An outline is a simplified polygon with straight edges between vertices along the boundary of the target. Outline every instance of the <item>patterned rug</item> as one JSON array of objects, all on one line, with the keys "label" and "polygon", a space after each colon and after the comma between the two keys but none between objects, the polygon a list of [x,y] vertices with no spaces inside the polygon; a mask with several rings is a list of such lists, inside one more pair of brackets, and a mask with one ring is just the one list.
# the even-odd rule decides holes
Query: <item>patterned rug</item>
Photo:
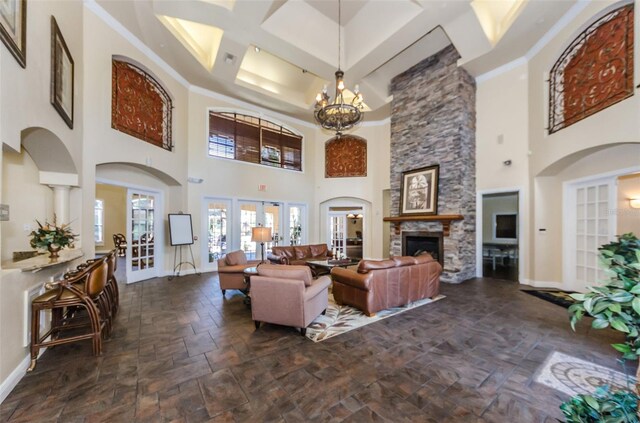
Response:
[{"label": "patterned rug", "polygon": [[315,342],[319,342],[355,329],[424,305],[429,304],[446,297],[441,294],[433,299],[424,299],[404,306],[392,308],[380,311],[373,317],[368,317],[361,310],[346,305],[340,306],[335,303],[333,296],[329,293],[329,305],[325,315],[321,315],[310,324],[307,328],[306,337]]},{"label": "patterned rug", "polygon": [[565,393],[571,396],[578,394],[592,394],[597,386],[608,385],[614,390],[629,389],[633,390],[635,383],[635,378],[631,376],[627,376],[623,373],[565,354],[558,352],[553,352],[543,364],[534,379],[535,381]]}]

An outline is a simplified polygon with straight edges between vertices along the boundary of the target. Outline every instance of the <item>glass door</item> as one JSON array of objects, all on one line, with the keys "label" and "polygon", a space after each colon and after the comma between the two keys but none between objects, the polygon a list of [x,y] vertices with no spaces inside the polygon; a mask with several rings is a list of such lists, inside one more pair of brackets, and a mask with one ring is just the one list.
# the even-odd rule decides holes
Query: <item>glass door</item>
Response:
[{"label": "glass door", "polygon": [[205,200],[206,205],[207,227],[207,242],[206,261],[205,268],[213,270],[217,265],[217,260],[226,254],[229,246],[228,241],[230,222],[229,220],[230,216],[231,204],[230,200],[218,199]]},{"label": "glass door", "polygon": [[301,205],[289,205],[289,213],[288,227],[289,245],[293,246],[298,245],[304,245],[304,234],[303,230],[304,228],[306,231],[304,219],[305,217],[305,206]]},{"label": "glass door", "polygon": [[155,241],[156,237],[156,228],[155,223],[156,219],[157,199],[157,194],[130,189],[128,193],[127,228],[127,239],[131,240],[127,245],[127,283],[135,282],[155,277],[158,275],[157,267]]},{"label": "glass door", "polygon": [[346,256],[346,213],[342,212],[343,213],[330,213],[329,218],[330,222],[329,227],[330,232],[329,237],[330,243],[329,247],[336,253],[340,253]]},{"label": "glass door", "polygon": [[271,247],[280,244],[282,240],[282,208],[280,203],[272,202],[244,201],[239,202],[240,218],[240,247],[245,253],[248,259],[261,259],[261,251],[260,244],[252,241],[252,228],[260,225],[272,229],[272,242],[265,242],[265,257],[271,251]]}]

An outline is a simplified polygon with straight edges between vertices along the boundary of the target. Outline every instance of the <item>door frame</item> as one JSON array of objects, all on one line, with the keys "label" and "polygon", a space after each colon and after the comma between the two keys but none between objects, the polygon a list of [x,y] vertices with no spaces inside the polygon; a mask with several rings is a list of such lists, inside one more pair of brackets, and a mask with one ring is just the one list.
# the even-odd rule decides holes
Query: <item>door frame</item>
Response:
[{"label": "door frame", "polygon": [[[578,186],[589,184],[594,184],[598,182],[609,181],[614,188],[609,194],[609,202],[610,210],[616,209],[617,205],[617,178],[628,174],[640,172],[640,166],[634,166],[628,168],[597,174],[570,180],[563,182],[562,192],[563,196],[562,235],[562,250],[563,258],[562,273],[563,277],[562,284],[563,289],[568,289],[573,287],[570,283],[575,274],[575,268],[576,262],[574,257],[576,228],[575,191]],[[617,231],[617,213],[610,213],[611,218],[609,237],[614,238]]]},{"label": "door frame", "polygon": [[[156,267],[156,275],[152,277],[160,277],[170,273],[166,272],[164,268],[164,257],[165,253],[164,234],[165,225],[164,214],[164,191],[161,189],[138,185],[110,179],[106,178],[96,178],[95,184],[103,184],[117,186],[127,189],[127,199],[125,204],[126,220],[126,232],[130,233],[130,216],[129,189],[144,191],[156,195],[158,207],[154,208],[159,212],[154,213],[154,263],[157,263]],[[127,243],[127,248],[125,280],[127,284],[136,282],[129,282],[129,268],[131,265],[131,240],[129,237]],[[95,190],[94,192],[94,200],[95,198]]]},{"label": "door frame", "polygon": [[524,267],[528,263],[526,254],[522,254],[525,250],[525,239],[527,231],[523,230],[524,224],[522,211],[524,210],[524,189],[520,187],[485,189],[476,191],[476,277],[483,277],[483,256],[482,252],[483,246],[483,196],[491,194],[501,194],[518,193],[518,204],[517,219],[518,225],[517,229],[518,239],[518,277],[519,283],[523,283],[524,279]]},{"label": "door frame", "polygon": [[361,207],[363,215],[362,221],[363,229],[363,237],[362,248],[363,259],[371,258],[372,245],[373,241],[373,229],[370,224],[372,220],[372,203],[366,200],[356,197],[335,197],[323,201],[319,203],[318,227],[318,233],[320,237],[320,242],[326,244],[330,249],[329,239],[327,239],[329,232],[329,213],[331,207]]}]

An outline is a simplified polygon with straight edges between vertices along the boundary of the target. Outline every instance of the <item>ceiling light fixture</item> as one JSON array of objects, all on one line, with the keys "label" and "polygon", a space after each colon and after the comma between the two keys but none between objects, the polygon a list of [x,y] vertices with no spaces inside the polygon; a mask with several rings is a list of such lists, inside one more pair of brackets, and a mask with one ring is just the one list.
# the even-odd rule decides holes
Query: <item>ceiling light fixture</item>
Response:
[{"label": "ceiling light fixture", "polygon": [[259,53],[261,51],[260,47],[256,46],[255,45],[254,49],[256,53]]},{"label": "ceiling light fixture", "polygon": [[640,209],[640,197],[636,197],[638,198],[633,198],[629,199],[630,207],[636,209]]},{"label": "ceiling light fixture", "polygon": [[338,69],[335,73],[336,81],[335,97],[333,103],[330,103],[330,98],[327,92],[327,86],[325,85],[322,91],[316,95],[316,99],[314,115],[317,122],[325,129],[335,131],[338,137],[345,131],[356,125],[362,120],[363,116],[362,110],[364,106],[362,94],[359,91],[358,85],[356,85],[351,101],[345,101],[344,95],[345,87],[344,78],[344,73],[341,69],[341,0],[338,1]]}]

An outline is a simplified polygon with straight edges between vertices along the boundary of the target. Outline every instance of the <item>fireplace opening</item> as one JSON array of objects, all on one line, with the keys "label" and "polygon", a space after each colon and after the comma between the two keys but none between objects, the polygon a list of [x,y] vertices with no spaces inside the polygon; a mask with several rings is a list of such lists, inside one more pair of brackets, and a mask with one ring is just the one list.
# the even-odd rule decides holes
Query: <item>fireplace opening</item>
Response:
[{"label": "fireplace opening", "polygon": [[443,232],[408,231],[402,232],[402,255],[407,256],[417,256],[424,252],[427,252],[444,267],[443,236]]}]

